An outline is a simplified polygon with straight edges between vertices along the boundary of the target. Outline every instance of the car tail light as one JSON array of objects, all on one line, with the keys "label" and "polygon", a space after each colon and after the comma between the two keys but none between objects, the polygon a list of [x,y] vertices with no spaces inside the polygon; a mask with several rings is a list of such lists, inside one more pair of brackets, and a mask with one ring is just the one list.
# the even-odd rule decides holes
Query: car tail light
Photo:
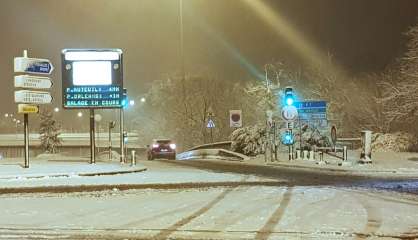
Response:
[{"label": "car tail light", "polygon": [[170,146],[169,144],[170,148],[174,150],[175,148],[176,150],[176,144],[170,144]]},{"label": "car tail light", "polygon": [[153,144],[152,147],[154,148],[158,148],[160,146],[157,144]]}]

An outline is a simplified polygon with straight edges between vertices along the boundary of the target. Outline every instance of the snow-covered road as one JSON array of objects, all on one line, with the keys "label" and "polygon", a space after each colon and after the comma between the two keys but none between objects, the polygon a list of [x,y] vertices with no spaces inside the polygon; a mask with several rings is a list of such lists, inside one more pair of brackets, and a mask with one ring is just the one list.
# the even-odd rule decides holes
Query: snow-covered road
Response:
[{"label": "snow-covered road", "polygon": [[62,194],[14,195],[4,195],[0,197],[0,239],[20,239],[26,236],[35,236],[55,239],[57,236],[83,239],[89,237],[111,239],[147,238],[165,239],[169,237],[187,239],[298,239],[303,238],[326,239],[358,239],[364,236],[379,237],[418,237],[418,202],[398,199],[396,195],[379,192],[373,193],[350,189],[337,189],[330,187],[240,187],[179,190],[139,190]]},{"label": "snow-covered road", "polygon": [[[256,172],[251,172],[238,165],[224,169],[220,168],[209,171],[168,161],[146,162],[149,171],[140,173],[110,176],[2,181],[3,187],[54,186],[75,186],[82,189],[83,185],[114,184],[174,184],[167,188],[138,188],[122,191],[117,188],[107,191],[62,193],[56,192],[0,194],[0,239],[140,239],[323,239],[361,239],[366,237],[377,238],[400,238],[411,239],[418,238],[418,203],[416,195],[373,187],[368,182],[366,185],[330,184],[335,177],[329,176],[321,180],[318,175],[309,175],[302,171],[298,177],[295,172],[281,172],[276,169],[272,169],[276,175],[262,168],[250,167]],[[310,185],[306,185],[306,179],[317,179]],[[200,185],[206,182],[210,185]]]}]

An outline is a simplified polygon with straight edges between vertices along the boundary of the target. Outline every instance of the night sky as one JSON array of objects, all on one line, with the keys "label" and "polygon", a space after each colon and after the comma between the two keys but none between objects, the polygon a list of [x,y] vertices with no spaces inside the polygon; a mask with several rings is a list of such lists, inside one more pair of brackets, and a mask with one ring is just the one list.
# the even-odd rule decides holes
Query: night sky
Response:
[{"label": "night sky", "polygon": [[[61,106],[61,94],[60,51],[64,48],[120,48],[124,50],[125,62],[125,84],[133,95],[145,92],[153,80],[163,78],[167,74],[180,70],[179,31],[179,0],[1,0],[0,7],[1,36],[0,41],[0,76],[2,83],[0,91],[0,113],[17,111],[13,99],[13,57],[22,55],[22,49],[28,49],[30,57],[51,58],[56,68],[53,77],[55,83],[54,88],[55,106]],[[338,63],[352,75],[380,71],[402,54],[405,48],[406,37],[402,34],[410,27],[418,22],[418,0],[270,0],[265,2],[289,22],[308,41],[324,53],[331,52]],[[231,81],[244,81],[251,78],[248,65],[262,71],[263,64],[275,61],[281,61],[302,64],[300,56],[264,22],[259,17],[256,12],[241,0],[184,0],[184,32],[186,72],[210,71],[221,77]]]}]

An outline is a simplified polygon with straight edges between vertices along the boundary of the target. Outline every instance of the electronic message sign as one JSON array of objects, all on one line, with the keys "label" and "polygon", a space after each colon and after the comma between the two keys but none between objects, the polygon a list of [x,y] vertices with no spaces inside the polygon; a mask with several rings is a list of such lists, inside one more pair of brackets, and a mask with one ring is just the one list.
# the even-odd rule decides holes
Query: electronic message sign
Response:
[{"label": "electronic message sign", "polygon": [[123,52],[119,49],[66,49],[62,51],[62,93],[63,107],[68,109],[85,108],[121,108],[123,96],[123,69],[122,58]]}]

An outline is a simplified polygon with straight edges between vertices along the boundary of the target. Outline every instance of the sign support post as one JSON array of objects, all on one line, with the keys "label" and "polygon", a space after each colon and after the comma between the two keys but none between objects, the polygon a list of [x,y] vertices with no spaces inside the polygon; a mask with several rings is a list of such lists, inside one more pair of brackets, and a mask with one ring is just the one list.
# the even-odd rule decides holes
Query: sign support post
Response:
[{"label": "sign support post", "polygon": [[[52,97],[49,92],[41,91],[33,91],[32,89],[49,89],[53,86],[51,79],[48,77],[44,77],[29,75],[20,75],[14,77],[14,87],[22,89],[29,89],[31,90],[18,90],[14,92],[15,103],[18,103],[18,113],[24,113],[24,168],[29,168],[29,117],[29,113],[38,113],[39,111],[37,104],[48,104],[52,102]],[[49,59],[28,58],[27,50],[23,50],[23,57],[18,57],[14,58],[14,73],[20,73],[50,75],[54,68]]]},{"label": "sign support post", "polygon": [[94,109],[90,109],[90,144],[91,148],[90,150],[91,154],[90,159],[90,164],[95,164],[95,124],[94,113]]},{"label": "sign support post", "polygon": [[24,168],[29,168],[29,135],[28,118],[28,113],[25,113],[24,116],[24,137],[25,153]]},{"label": "sign support post", "polygon": [[123,133],[124,131],[124,107],[120,108],[120,153],[121,151],[120,159],[120,163],[123,164],[125,163],[125,150],[124,152],[125,146]]}]

